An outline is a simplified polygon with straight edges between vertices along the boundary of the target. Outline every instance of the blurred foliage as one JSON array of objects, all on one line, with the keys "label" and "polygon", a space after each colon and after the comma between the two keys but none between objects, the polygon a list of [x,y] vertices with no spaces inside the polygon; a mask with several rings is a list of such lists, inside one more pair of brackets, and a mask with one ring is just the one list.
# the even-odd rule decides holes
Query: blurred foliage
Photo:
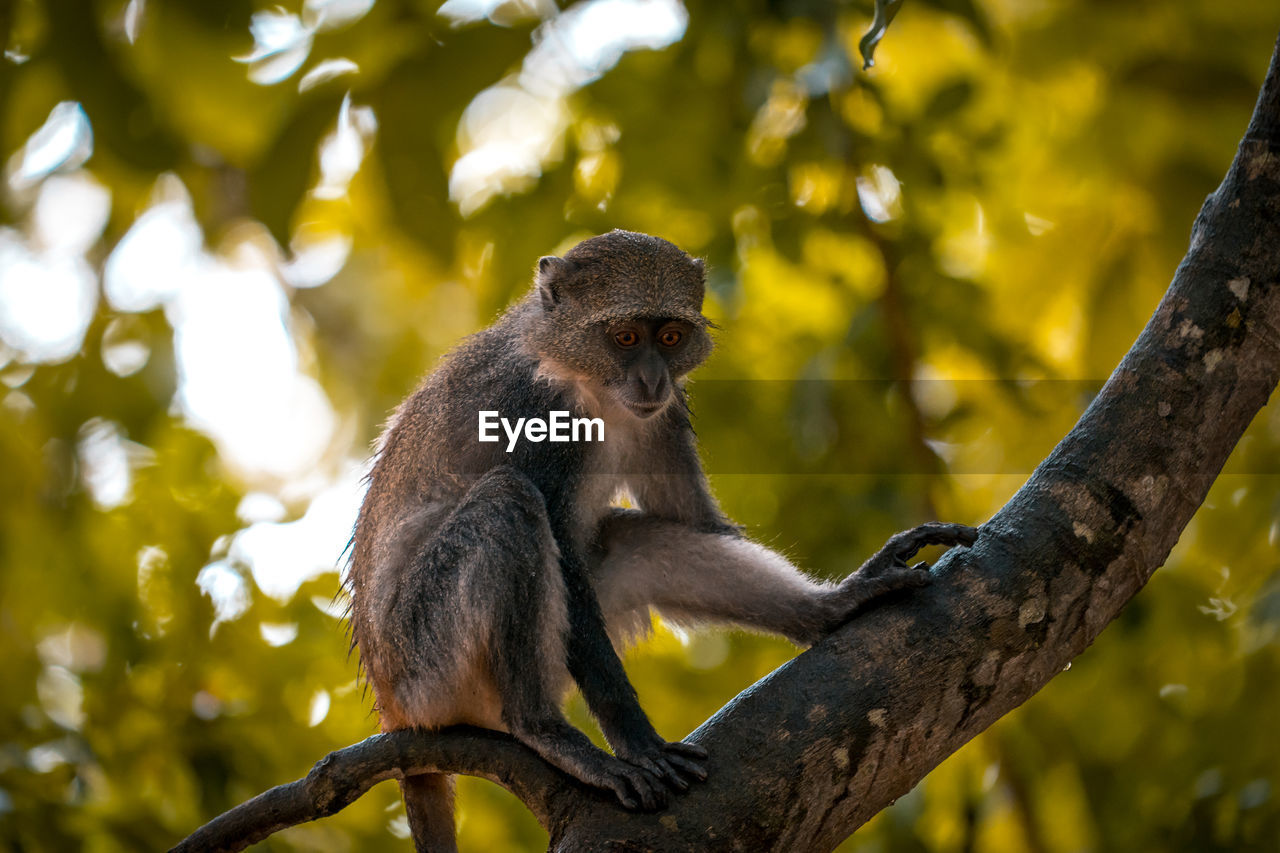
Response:
[{"label": "blurred foliage", "polygon": [[[210,254],[228,257],[246,244],[283,266],[290,242],[309,227],[350,237],[346,265],[324,286],[283,290],[300,373],[318,380],[337,417],[312,477],[270,477],[236,461],[173,401],[181,382],[171,315],[158,308],[134,314],[100,301],[76,356],[32,365],[10,346],[0,354],[0,638],[0,843],[11,849],[112,851],[164,848],[209,818],[376,730],[335,608],[336,570],[273,597],[237,557],[234,536],[254,518],[244,496],[279,500],[284,520],[299,519],[347,460],[362,460],[386,415],[439,355],[521,293],[536,258],[613,226],[657,233],[708,259],[720,348],[693,385],[701,437],[721,502],[757,536],[827,574],[847,572],[894,531],[931,517],[978,523],[998,508],[1063,433],[1129,345],[1167,286],[1202,198],[1218,184],[1246,123],[1280,20],[1274,1],[911,0],[896,17],[864,74],[858,49],[873,2],[690,2],[685,34],[666,49],[629,51],[596,82],[563,94],[564,119],[534,174],[465,216],[450,198],[450,170],[469,144],[458,128],[475,96],[517,70],[534,42],[536,3],[500,3],[488,20],[452,28],[428,1],[380,0],[361,16],[315,34],[310,61],[348,57],[360,70],[299,93],[295,78],[260,86],[231,57],[250,53],[252,3],[19,1],[0,5],[0,152],[17,153],[60,101],[78,101],[94,128],[86,172],[111,193],[105,231],[85,253],[97,275],[167,172],[186,187]],[[967,747],[840,848],[851,851],[1273,850],[1280,835],[1280,742],[1273,733],[1280,692],[1280,409],[1260,414],[1164,569],[1071,670]],[[628,668],[658,729],[676,738],[795,652],[786,642],[727,631],[683,637],[664,628],[628,657]],[[276,835],[263,850],[409,849],[396,787],[385,783],[339,816]],[[516,800],[488,782],[460,782],[460,837],[465,850],[540,849],[546,838]],[[376,136],[348,190],[329,199],[313,190],[346,91],[377,118]],[[97,496],[84,447],[105,423],[129,442],[128,495]],[[196,577],[212,563],[248,593],[237,616],[220,621]],[[30,195],[11,189],[0,225],[35,241]],[[103,362],[122,329],[143,346],[145,365],[129,370]],[[222,337],[228,355],[246,343],[233,322]],[[574,721],[595,731],[575,696]]]}]

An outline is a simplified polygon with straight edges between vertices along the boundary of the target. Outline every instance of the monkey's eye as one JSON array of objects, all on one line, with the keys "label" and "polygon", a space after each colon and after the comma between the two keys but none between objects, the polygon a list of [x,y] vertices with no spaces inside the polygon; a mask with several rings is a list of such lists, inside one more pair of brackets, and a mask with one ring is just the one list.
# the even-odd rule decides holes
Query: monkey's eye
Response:
[{"label": "monkey's eye", "polygon": [[661,332],[659,338],[659,342],[664,346],[669,348],[674,347],[682,340],[682,335],[680,331],[672,329]]},{"label": "monkey's eye", "polygon": [[614,334],[614,340],[620,347],[627,348],[635,346],[639,341],[638,335],[633,330],[623,330]]}]

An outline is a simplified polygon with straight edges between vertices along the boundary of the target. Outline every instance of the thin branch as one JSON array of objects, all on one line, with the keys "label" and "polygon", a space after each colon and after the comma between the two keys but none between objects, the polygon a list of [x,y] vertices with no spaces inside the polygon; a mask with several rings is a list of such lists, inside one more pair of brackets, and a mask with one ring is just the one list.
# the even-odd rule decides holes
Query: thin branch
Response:
[{"label": "thin branch", "polygon": [[549,765],[534,752],[508,735],[479,728],[456,727],[434,732],[407,730],[377,735],[323,757],[303,779],[272,788],[210,821],[174,847],[175,853],[206,853],[210,851],[239,851],[282,829],[335,814],[380,782],[422,772],[448,772],[484,777],[505,787],[522,800],[545,826],[558,819],[546,795],[556,787],[579,789],[578,784]]}]

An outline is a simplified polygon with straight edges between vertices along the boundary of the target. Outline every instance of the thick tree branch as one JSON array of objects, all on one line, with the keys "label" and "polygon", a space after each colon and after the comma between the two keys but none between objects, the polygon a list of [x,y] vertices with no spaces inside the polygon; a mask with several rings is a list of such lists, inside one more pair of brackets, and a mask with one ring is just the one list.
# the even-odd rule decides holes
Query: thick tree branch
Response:
[{"label": "thick tree branch", "polygon": [[285,826],[333,813],[382,779],[426,769],[490,777],[518,794],[551,832],[553,849],[561,851],[646,850],[827,850],[918,782],[939,762],[1044,686],[1093,640],[1162,564],[1252,418],[1265,404],[1280,377],[1280,41],[1251,123],[1227,176],[1196,218],[1189,251],[1146,329],[1077,424],[1007,505],[986,524],[975,547],[946,554],[937,567],[937,583],[894,605],[871,611],[737,696],[688,738],[710,751],[710,778],[657,814],[626,814],[614,802],[567,779],[506,736],[483,731],[382,735],[331,755],[304,780],[272,790],[213,821],[179,846],[184,850],[239,849]]}]

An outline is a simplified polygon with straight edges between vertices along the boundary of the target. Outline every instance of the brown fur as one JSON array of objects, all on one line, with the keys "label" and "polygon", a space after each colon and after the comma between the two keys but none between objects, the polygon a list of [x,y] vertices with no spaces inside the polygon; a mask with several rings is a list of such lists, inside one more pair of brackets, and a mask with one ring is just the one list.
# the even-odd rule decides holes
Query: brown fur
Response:
[{"label": "brown fur", "polygon": [[[580,244],[561,258],[542,258],[531,293],[495,323],[450,353],[398,410],[381,440],[354,536],[350,573],[352,634],[386,730],[465,723],[509,731],[554,765],[587,783],[609,789],[628,807],[659,808],[670,786],[680,790],[705,774],[701,747],[663,740],[648,723],[615,651],[647,629],[650,606],[675,621],[730,623],[780,634],[810,644],[876,595],[924,581],[899,561],[906,539],[876,557],[882,562],[835,585],[811,580],[780,555],[746,539],[715,503],[699,459],[682,380],[712,349],[702,313],[704,265],[664,240],[618,230]],[[522,443],[507,452],[502,444],[477,441],[478,411],[542,417],[555,408],[605,421],[603,443]],[[408,778],[402,786],[415,842],[420,850],[453,851],[450,780],[445,775]],[[605,754],[563,719],[558,700],[575,680],[617,756]],[[611,505],[619,494],[628,494],[638,510],[619,510]],[[618,329],[635,331],[636,343],[622,341]]]}]

